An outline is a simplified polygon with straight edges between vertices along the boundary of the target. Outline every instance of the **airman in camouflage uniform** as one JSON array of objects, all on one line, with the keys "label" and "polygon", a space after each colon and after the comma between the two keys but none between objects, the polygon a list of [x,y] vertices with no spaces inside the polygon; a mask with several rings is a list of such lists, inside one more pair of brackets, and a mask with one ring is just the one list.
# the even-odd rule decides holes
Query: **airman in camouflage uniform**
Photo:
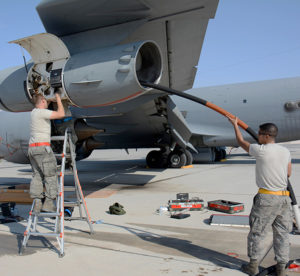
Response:
[{"label": "airman in camouflage uniform", "polygon": [[244,140],[238,126],[238,118],[233,119],[229,118],[229,121],[233,124],[238,144],[251,155],[256,158],[256,183],[259,189],[253,201],[253,206],[249,217],[250,231],[248,235],[248,255],[251,261],[246,265],[241,266],[242,271],[249,275],[256,275],[258,272],[259,261],[262,257],[263,245],[264,240],[269,229],[272,228],[273,232],[273,244],[275,255],[275,260],[277,261],[276,272],[278,276],[286,276],[286,265],[289,260],[289,233],[292,229],[291,204],[291,200],[287,190],[288,178],[291,174],[291,159],[290,152],[285,148],[275,143],[275,139],[278,131],[277,126],[271,123],[267,123],[260,126],[258,139],[260,144],[251,144]]},{"label": "airman in camouflage uniform", "polygon": [[[32,168],[33,176],[30,186],[30,195],[35,201],[34,212],[40,212],[41,210],[48,212],[56,211],[53,201],[57,198],[58,187],[56,171],[56,159],[50,146],[50,141],[51,127],[50,120],[62,118],[65,115],[63,106],[59,94],[55,94],[58,107],[57,111],[52,111],[47,109],[48,103],[42,94],[38,94],[34,97],[35,107],[31,113],[31,136],[29,142],[29,148],[28,153]],[[45,195],[43,192],[45,185]],[[44,198],[44,204],[41,203]]]}]

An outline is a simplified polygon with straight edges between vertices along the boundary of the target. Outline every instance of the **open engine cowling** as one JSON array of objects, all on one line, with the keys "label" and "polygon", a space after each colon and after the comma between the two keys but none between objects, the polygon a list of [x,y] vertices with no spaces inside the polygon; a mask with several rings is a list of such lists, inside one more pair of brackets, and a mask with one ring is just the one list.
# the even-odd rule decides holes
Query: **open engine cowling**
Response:
[{"label": "open engine cowling", "polygon": [[11,42],[18,44],[23,47],[31,54],[33,62],[26,77],[26,73],[25,68],[10,69],[0,72],[0,108],[6,110],[17,112],[29,110],[32,108],[32,98],[35,93],[42,93],[49,100],[55,99],[54,93],[58,91],[61,95],[62,99],[70,102],[70,104],[82,107],[89,107],[113,105],[129,100],[140,95],[149,90],[149,88],[144,87],[139,83],[142,81],[156,83],[160,80],[162,73],[162,62],[160,50],[156,43],[152,41],[142,41],[105,48],[82,52],[71,56],[65,44],[57,37],[51,34],[44,33],[21,39]]}]

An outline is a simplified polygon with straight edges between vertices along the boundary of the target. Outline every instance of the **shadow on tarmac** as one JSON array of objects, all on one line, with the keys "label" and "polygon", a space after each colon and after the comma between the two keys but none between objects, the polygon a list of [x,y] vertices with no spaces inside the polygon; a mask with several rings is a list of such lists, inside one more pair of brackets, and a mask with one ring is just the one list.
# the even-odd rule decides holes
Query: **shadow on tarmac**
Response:
[{"label": "shadow on tarmac", "polygon": [[[246,262],[236,256],[232,256],[218,252],[218,251],[195,244],[193,239],[191,238],[193,241],[186,239],[182,239],[178,237],[166,236],[158,234],[132,227],[121,226],[119,225],[107,223],[102,224],[123,229],[133,235],[114,233],[106,233],[98,232],[89,237],[93,239],[109,241],[135,247],[149,251],[170,255],[180,256],[189,255],[200,260],[207,261],[224,268],[228,268],[236,270],[240,270],[240,266]],[[177,232],[182,231],[182,228],[171,227],[167,227],[159,225],[141,225],[144,227],[150,227],[162,230]],[[198,237],[197,242],[201,241],[201,234],[199,229],[191,229],[183,232],[184,235]],[[140,239],[140,243],[136,238],[136,237]],[[203,241],[206,240],[204,236]]]},{"label": "shadow on tarmac", "polygon": [[25,184],[29,184],[31,180],[31,179],[19,177],[0,177],[0,188],[6,188],[3,186],[12,186]]}]

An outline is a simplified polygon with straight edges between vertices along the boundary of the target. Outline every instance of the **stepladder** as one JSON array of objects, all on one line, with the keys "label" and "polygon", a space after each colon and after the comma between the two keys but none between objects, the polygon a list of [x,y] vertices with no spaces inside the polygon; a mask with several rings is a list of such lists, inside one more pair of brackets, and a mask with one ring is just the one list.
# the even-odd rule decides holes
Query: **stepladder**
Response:
[{"label": "stepladder", "polygon": [[[56,212],[34,212],[36,200],[34,200],[30,210],[26,229],[24,233],[22,244],[19,253],[22,254],[27,246],[30,237],[33,236],[48,238],[52,237],[56,238],[58,245],[57,251],[59,252],[59,256],[64,257],[65,253],[64,236],[65,220],[77,220],[86,221],[89,227],[90,233],[94,233],[91,219],[83,193],[79,179],[76,164],[76,157],[74,144],[73,144],[70,130],[67,128],[64,136],[51,136],[51,142],[62,143],[62,153],[55,153],[56,157],[61,160],[61,164],[58,168],[58,191],[56,203]],[[69,175],[73,175],[73,185],[67,187],[69,194],[71,190],[72,197],[69,195],[66,199],[65,192],[65,176],[66,172]],[[75,207],[79,208],[77,217],[72,217],[72,211]],[[68,166],[68,170],[66,170],[66,165]]]}]

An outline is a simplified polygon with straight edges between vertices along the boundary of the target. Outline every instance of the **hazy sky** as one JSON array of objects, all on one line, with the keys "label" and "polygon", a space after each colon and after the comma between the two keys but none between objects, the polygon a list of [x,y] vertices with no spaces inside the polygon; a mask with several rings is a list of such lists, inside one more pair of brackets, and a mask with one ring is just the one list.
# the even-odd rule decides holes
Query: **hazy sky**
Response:
[{"label": "hazy sky", "polygon": [[199,62],[198,73],[194,85],[195,87],[227,83],[242,82],[259,80],[300,76],[300,2],[299,0],[220,0],[215,19],[210,20],[208,27]]},{"label": "hazy sky", "polygon": [[[300,76],[300,37],[299,33],[300,21],[300,0],[220,0],[215,19],[210,20],[207,31],[198,67],[198,73],[195,80],[194,87],[207,86],[230,83],[289,77]],[[0,8],[0,70],[12,66],[19,65],[23,63],[20,47],[15,45],[11,45],[6,42],[45,31],[35,9],[40,0],[12,0],[8,1],[1,1]]]}]

